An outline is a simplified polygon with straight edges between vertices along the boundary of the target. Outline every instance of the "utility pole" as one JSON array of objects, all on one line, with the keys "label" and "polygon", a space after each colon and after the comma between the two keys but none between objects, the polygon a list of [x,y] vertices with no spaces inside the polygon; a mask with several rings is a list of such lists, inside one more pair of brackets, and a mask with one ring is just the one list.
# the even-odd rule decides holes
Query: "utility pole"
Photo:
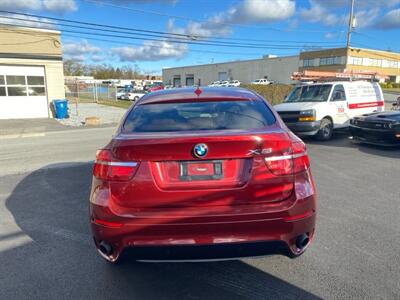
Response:
[{"label": "utility pole", "polygon": [[351,4],[349,20],[347,35],[346,47],[348,48],[350,47],[351,33],[353,29],[354,25],[354,20],[353,16],[354,10],[354,4],[355,0],[351,0]]}]

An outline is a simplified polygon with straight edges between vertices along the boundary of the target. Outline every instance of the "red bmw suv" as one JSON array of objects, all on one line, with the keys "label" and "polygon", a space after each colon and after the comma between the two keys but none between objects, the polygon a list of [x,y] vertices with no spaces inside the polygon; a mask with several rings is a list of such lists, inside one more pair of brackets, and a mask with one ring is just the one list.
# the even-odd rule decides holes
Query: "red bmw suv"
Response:
[{"label": "red bmw suv", "polygon": [[262,97],[248,90],[230,87],[226,88],[188,88],[164,90],[145,95],[129,109],[109,144],[97,152],[93,170],[93,179],[90,200],[90,221],[96,247],[101,256],[111,262],[116,262],[124,250],[137,260],[178,260],[221,259],[272,254],[281,254],[291,257],[296,257],[303,253],[312,240],[315,227],[316,195],[305,144],[288,130],[278,115]]}]

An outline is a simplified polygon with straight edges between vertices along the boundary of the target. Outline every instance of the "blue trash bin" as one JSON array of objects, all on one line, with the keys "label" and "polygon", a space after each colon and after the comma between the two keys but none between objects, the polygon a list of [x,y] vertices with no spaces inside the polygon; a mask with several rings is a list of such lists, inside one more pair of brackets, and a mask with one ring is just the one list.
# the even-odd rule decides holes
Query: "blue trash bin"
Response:
[{"label": "blue trash bin", "polygon": [[63,119],[67,117],[68,111],[68,103],[66,99],[61,99],[59,100],[53,100],[53,105],[55,110],[56,118],[59,119]]}]

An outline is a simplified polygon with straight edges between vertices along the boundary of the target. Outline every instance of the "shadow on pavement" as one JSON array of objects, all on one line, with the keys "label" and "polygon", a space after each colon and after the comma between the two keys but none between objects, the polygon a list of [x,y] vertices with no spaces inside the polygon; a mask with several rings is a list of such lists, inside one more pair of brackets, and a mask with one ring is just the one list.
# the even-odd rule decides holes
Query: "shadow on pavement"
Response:
[{"label": "shadow on pavement", "polygon": [[28,236],[30,242],[0,252],[0,263],[2,271],[0,277],[0,298],[4,299],[25,297],[43,299],[52,298],[145,299],[175,299],[179,297],[192,299],[237,299],[241,298],[262,299],[320,299],[314,295],[285,281],[241,261],[190,263],[139,263],[126,259],[122,265],[110,265],[97,255],[92,241],[88,223],[88,202],[91,177],[91,164],[84,164],[57,168],[46,168],[31,173],[20,181],[6,201],[6,206],[24,235]]}]

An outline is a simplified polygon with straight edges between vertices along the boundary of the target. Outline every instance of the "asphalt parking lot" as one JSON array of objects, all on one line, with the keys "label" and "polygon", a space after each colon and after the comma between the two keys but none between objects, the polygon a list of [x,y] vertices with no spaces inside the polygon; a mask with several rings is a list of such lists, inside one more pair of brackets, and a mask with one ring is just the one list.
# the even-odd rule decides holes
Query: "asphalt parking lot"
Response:
[{"label": "asphalt parking lot", "polygon": [[100,128],[99,129],[66,131],[61,134],[49,133],[42,136],[0,140],[0,299],[226,299],[351,299],[400,299],[400,149],[388,149],[352,144],[344,134],[336,135],[332,141],[323,143],[307,140],[319,200],[317,226],[314,243],[304,255],[294,260],[279,256],[219,262],[189,263],[139,263],[129,260],[118,266],[109,265],[98,256],[92,243],[88,223],[88,200],[91,175],[91,161],[96,149],[104,144],[114,129]]}]

